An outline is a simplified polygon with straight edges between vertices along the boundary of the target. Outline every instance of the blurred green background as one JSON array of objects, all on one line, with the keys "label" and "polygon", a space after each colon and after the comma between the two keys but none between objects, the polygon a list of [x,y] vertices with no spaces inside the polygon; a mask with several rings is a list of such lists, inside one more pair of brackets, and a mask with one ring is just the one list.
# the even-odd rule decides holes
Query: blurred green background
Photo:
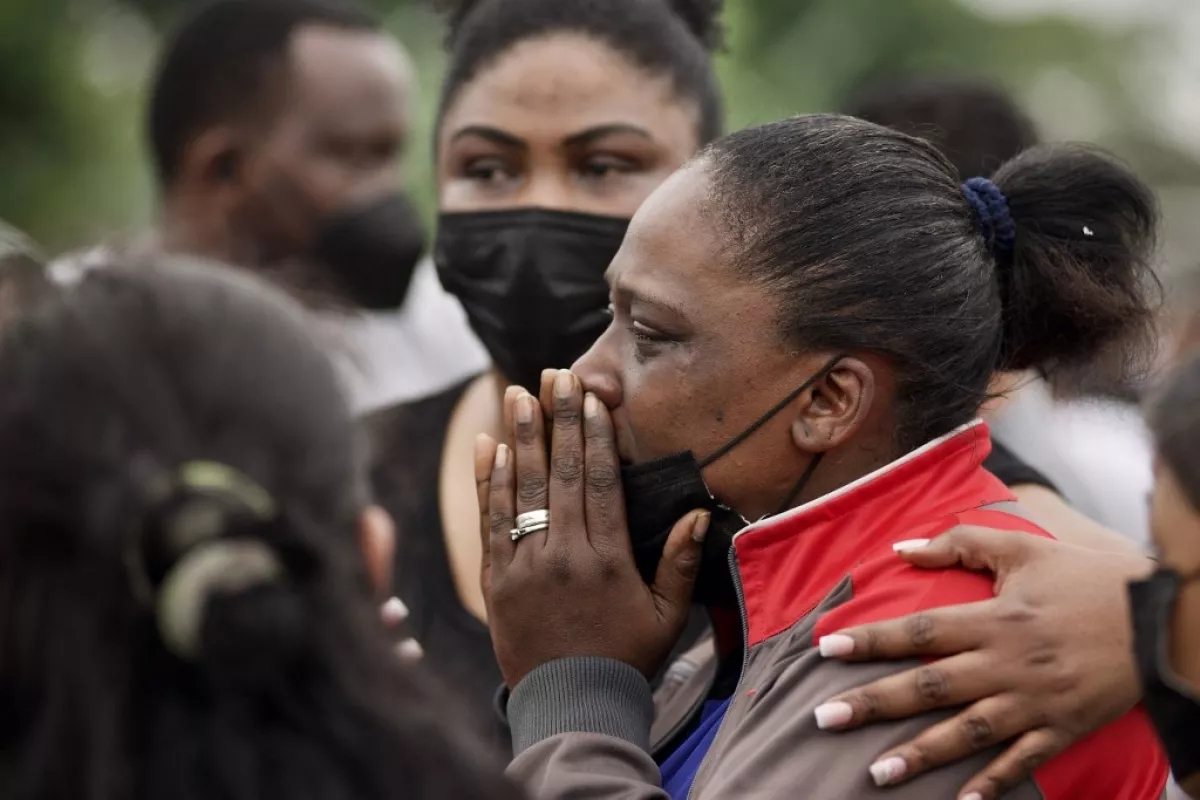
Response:
[{"label": "blurred green background", "polygon": [[[1200,26],[1196,0],[986,0],[728,0],[725,15],[730,47],[720,59],[720,74],[727,93],[730,128],[770,120],[791,113],[835,108],[846,92],[870,78],[911,72],[962,73],[993,77],[1011,88],[1032,110],[1047,138],[1078,138],[1101,142],[1127,159],[1162,190],[1171,219],[1169,259],[1185,262],[1200,243],[1191,221],[1200,205],[1200,93],[1188,77],[1198,65],[1186,41]],[[2,0],[0,12],[0,217],[31,233],[52,251],[80,245],[118,231],[133,230],[152,221],[153,194],[142,152],[143,93],[161,33],[191,4],[186,0]],[[425,0],[373,0],[393,32],[411,49],[422,86],[421,131],[409,166],[424,212],[433,209],[428,132],[442,67],[441,26]]]}]

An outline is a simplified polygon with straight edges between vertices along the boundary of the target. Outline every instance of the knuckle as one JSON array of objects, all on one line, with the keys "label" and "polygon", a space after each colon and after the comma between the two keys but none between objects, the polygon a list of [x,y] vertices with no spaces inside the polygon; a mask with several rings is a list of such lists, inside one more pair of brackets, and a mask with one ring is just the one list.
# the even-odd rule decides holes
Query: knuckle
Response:
[{"label": "knuckle", "polygon": [[918,613],[908,618],[905,624],[908,637],[914,646],[923,648],[933,644],[935,637],[935,623],[929,615],[924,613]]},{"label": "knuckle", "polygon": [[928,746],[921,742],[915,741],[905,748],[901,755],[904,759],[910,773],[923,772],[935,766],[936,762],[933,755]]},{"label": "knuckle", "polygon": [[937,705],[947,701],[949,694],[949,681],[944,672],[936,667],[924,667],[917,670],[915,674],[915,687],[918,698],[925,703],[931,705]]},{"label": "knuckle", "polygon": [[875,627],[868,627],[862,633],[862,640],[864,655],[868,660],[878,658],[881,654],[883,644],[881,635]]},{"label": "knuckle", "polygon": [[980,749],[994,743],[994,728],[990,720],[980,714],[968,714],[964,719],[962,725],[962,731],[966,744],[973,749]]},{"label": "knuckle", "polygon": [[577,450],[556,454],[552,460],[552,467],[555,478],[562,483],[570,485],[578,483],[581,477],[583,468],[583,461],[581,455]]},{"label": "knuckle", "polygon": [[1033,773],[1046,763],[1052,756],[1052,749],[1048,747],[1036,747],[1023,752],[1020,755],[1017,762],[1023,774],[1026,775]]},{"label": "knuckle", "polygon": [[547,481],[545,477],[538,473],[523,476],[518,483],[517,496],[522,503],[530,505],[544,505],[547,494]]},{"label": "knuckle", "polygon": [[1043,669],[1053,667],[1059,664],[1059,657],[1056,648],[1043,646],[1033,648],[1026,656],[1025,663],[1027,667]]},{"label": "knuckle", "polygon": [[861,723],[875,722],[881,718],[882,705],[878,696],[874,691],[861,691],[844,698],[855,710],[854,718]]},{"label": "knuckle", "polygon": [[620,485],[620,477],[617,471],[610,464],[592,464],[587,467],[586,474],[586,483],[589,488],[597,492],[606,493],[613,491]]},{"label": "knuckle", "polygon": [[1031,603],[1021,600],[1015,600],[1010,603],[1006,603],[998,615],[998,620],[1008,626],[1030,627],[1036,625],[1040,616],[1038,611]]},{"label": "knuckle", "polygon": [[489,519],[490,529],[493,534],[498,535],[502,533],[507,534],[510,527],[509,523],[510,517],[507,513],[498,511],[492,511],[489,515]]},{"label": "knuckle", "polygon": [[580,408],[574,397],[560,397],[556,393],[554,399],[554,415],[555,425],[558,426],[569,424],[577,424],[580,416]]}]

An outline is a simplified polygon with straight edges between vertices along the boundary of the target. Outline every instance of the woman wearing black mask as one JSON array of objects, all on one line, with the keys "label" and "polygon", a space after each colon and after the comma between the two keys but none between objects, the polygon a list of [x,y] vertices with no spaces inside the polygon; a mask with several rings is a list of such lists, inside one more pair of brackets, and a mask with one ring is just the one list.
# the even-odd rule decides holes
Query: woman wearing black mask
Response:
[{"label": "woman wearing black mask", "polygon": [[437,174],[441,215],[435,253],[443,284],[461,300],[475,330],[491,355],[495,369],[427,400],[381,411],[368,420],[380,461],[372,474],[379,498],[395,516],[401,532],[397,584],[411,611],[409,625],[425,650],[425,662],[464,695],[506,750],[506,729],[490,709],[501,677],[495,664],[478,583],[479,555],[471,457],[472,440],[480,432],[500,433],[502,394],[511,382],[535,387],[543,368],[572,363],[607,327],[607,289],[602,273],[619,248],[630,217],[645,198],[700,147],[719,134],[722,111],[708,49],[717,37],[710,4],[611,0],[587,4],[555,0],[486,0],[460,4],[449,16],[450,65],[442,96],[437,136]]},{"label": "woman wearing black mask", "polygon": [[[479,551],[469,451],[478,432],[502,435],[501,394],[509,383],[534,384],[541,369],[571,364],[604,328],[608,291],[602,274],[618,248],[629,218],[651,191],[720,131],[720,101],[707,48],[720,38],[713,21],[716,3],[704,0],[655,3],[625,0],[578,3],[562,0],[483,0],[459,4],[450,21],[450,66],[444,90],[437,139],[439,194],[442,211],[435,250],[443,283],[462,300],[497,369],[429,400],[385,410],[369,420],[379,461],[372,474],[379,499],[396,517],[401,539],[396,583],[412,611],[411,628],[426,650],[426,661],[463,695],[501,742],[508,736],[503,726],[491,721],[494,689],[501,682],[484,622],[486,612],[478,583]],[[995,632],[990,657],[1011,658],[1017,642],[1038,638],[1047,626],[1067,630],[1058,638],[1068,650],[1091,630],[1065,621],[1072,614],[1102,616],[1090,600],[1067,588],[1051,604],[1065,615],[1024,625],[1000,625],[1025,598],[1002,598],[971,622],[970,629]],[[1017,674],[979,676],[977,667],[965,663],[948,671],[958,705],[1005,694],[1029,709],[1045,704],[1044,682],[1033,669]],[[1085,707],[1121,713],[1135,702],[1102,680],[1056,696],[1063,719]],[[943,726],[930,731],[922,743],[930,765],[962,757],[980,747]],[[911,691],[882,688],[886,707],[903,716],[925,709],[910,706]],[[995,719],[996,727],[1017,736],[1041,720],[1031,713]],[[1107,650],[1111,658],[1124,658],[1126,649],[1118,643]],[[1078,565],[1078,556],[1054,552],[1053,557]],[[945,697],[921,696],[916,702],[947,702]]]},{"label": "woman wearing black mask", "polygon": [[1151,502],[1151,531],[1162,567],[1148,580],[1131,584],[1130,595],[1134,624],[1134,644],[1144,690],[1146,706],[1167,750],[1175,778],[1191,797],[1200,798],[1200,584],[1196,584],[1200,574],[1200,354],[1196,354],[1174,375],[1152,406],[1149,417],[1157,452],[1155,487]]}]

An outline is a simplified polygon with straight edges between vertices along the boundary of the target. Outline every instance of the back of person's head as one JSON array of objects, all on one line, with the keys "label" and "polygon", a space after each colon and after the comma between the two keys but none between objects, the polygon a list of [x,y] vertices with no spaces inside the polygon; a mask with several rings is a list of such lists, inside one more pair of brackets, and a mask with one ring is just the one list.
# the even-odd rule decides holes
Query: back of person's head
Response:
[{"label": "back of person's head", "polygon": [[1181,366],[1171,374],[1160,391],[1151,402],[1147,417],[1158,456],[1171,471],[1177,484],[1183,491],[1194,509],[1200,511],[1200,350],[1193,350],[1183,361]]},{"label": "back of person's head", "polygon": [[105,265],[0,332],[0,588],[0,746],[4,797],[98,800],[135,797],[180,800],[263,797],[293,798],[502,797],[512,793],[469,743],[446,731],[446,709],[427,696],[419,678],[397,664],[379,618],[359,540],[366,488],[354,427],[335,376],[300,307],[246,275],[216,266],[162,263]]},{"label": "back of person's head", "polygon": [[1035,125],[1010,94],[996,84],[980,79],[953,77],[911,77],[871,84],[851,97],[842,109],[842,113],[928,140],[942,151],[964,180],[973,177],[989,177],[1003,164],[1038,143]]},{"label": "back of person's head", "polygon": [[735,133],[713,144],[699,162],[710,172],[710,203],[730,237],[733,261],[784,299],[782,326],[791,343],[836,352],[873,352],[886,358],[896,373],[898,438],[902,448],[915,447],[970,420],[977,413],[994,370],[1035,370],[1051,375],[1089,361],[1100,351],[1122,349],[1124,364],[1138,363],[1152,337],[1154,318],[1152,258],[1157,228],[1157,207],[1151,190],[1123,166],[1096,149],[1080,145],[1040,146],[1002,165],[991,181],[981,178],[963,184],[947,159],[930,142],[850,117],[813,114]]},{"label": "back of person's head", "polygon": [[628,58],[649,73],[669,77],[678,95],[696,105],[699,141],[704,144],[719,136],[723,128],[723,105],[712,62],[711,51],[721,46],[723,33],[718,21],[722,0],[531,0],[442,0],[448,23],[447,46],[450,58],[441,94],[439,119],[453,103],[460,89],[499,57],[520,43],[561,33],[574,33],[595,39]]},{"label": "back of person's head", "polygon": [[220,123],[266,121],[279,112],[284,96],[282,81],[288,48],[294,33],[303,26],[316,25],[359,31],[379,30],[379,20],[342,0],[211,0],[183,22],[166,45],[154,76],[149,108],[148,129],[154,164],[160,183],[169,187],[176,178],[186,147],[209,128]]}]

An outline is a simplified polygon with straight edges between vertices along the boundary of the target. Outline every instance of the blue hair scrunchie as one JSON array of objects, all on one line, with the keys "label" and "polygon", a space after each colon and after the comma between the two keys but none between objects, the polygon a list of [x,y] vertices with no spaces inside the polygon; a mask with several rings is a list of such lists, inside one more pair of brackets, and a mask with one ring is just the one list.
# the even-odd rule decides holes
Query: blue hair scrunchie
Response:
[{"label": "blue hair scrunchie", "polygon": [[963,183],[961,187],[963,194],[973,211],[977,230],[984,238],[997,261],[1004,261],[1013,253],[1016,235],[1015,227],[1007,199],[997,185],[987,178],[974,176]]}]

